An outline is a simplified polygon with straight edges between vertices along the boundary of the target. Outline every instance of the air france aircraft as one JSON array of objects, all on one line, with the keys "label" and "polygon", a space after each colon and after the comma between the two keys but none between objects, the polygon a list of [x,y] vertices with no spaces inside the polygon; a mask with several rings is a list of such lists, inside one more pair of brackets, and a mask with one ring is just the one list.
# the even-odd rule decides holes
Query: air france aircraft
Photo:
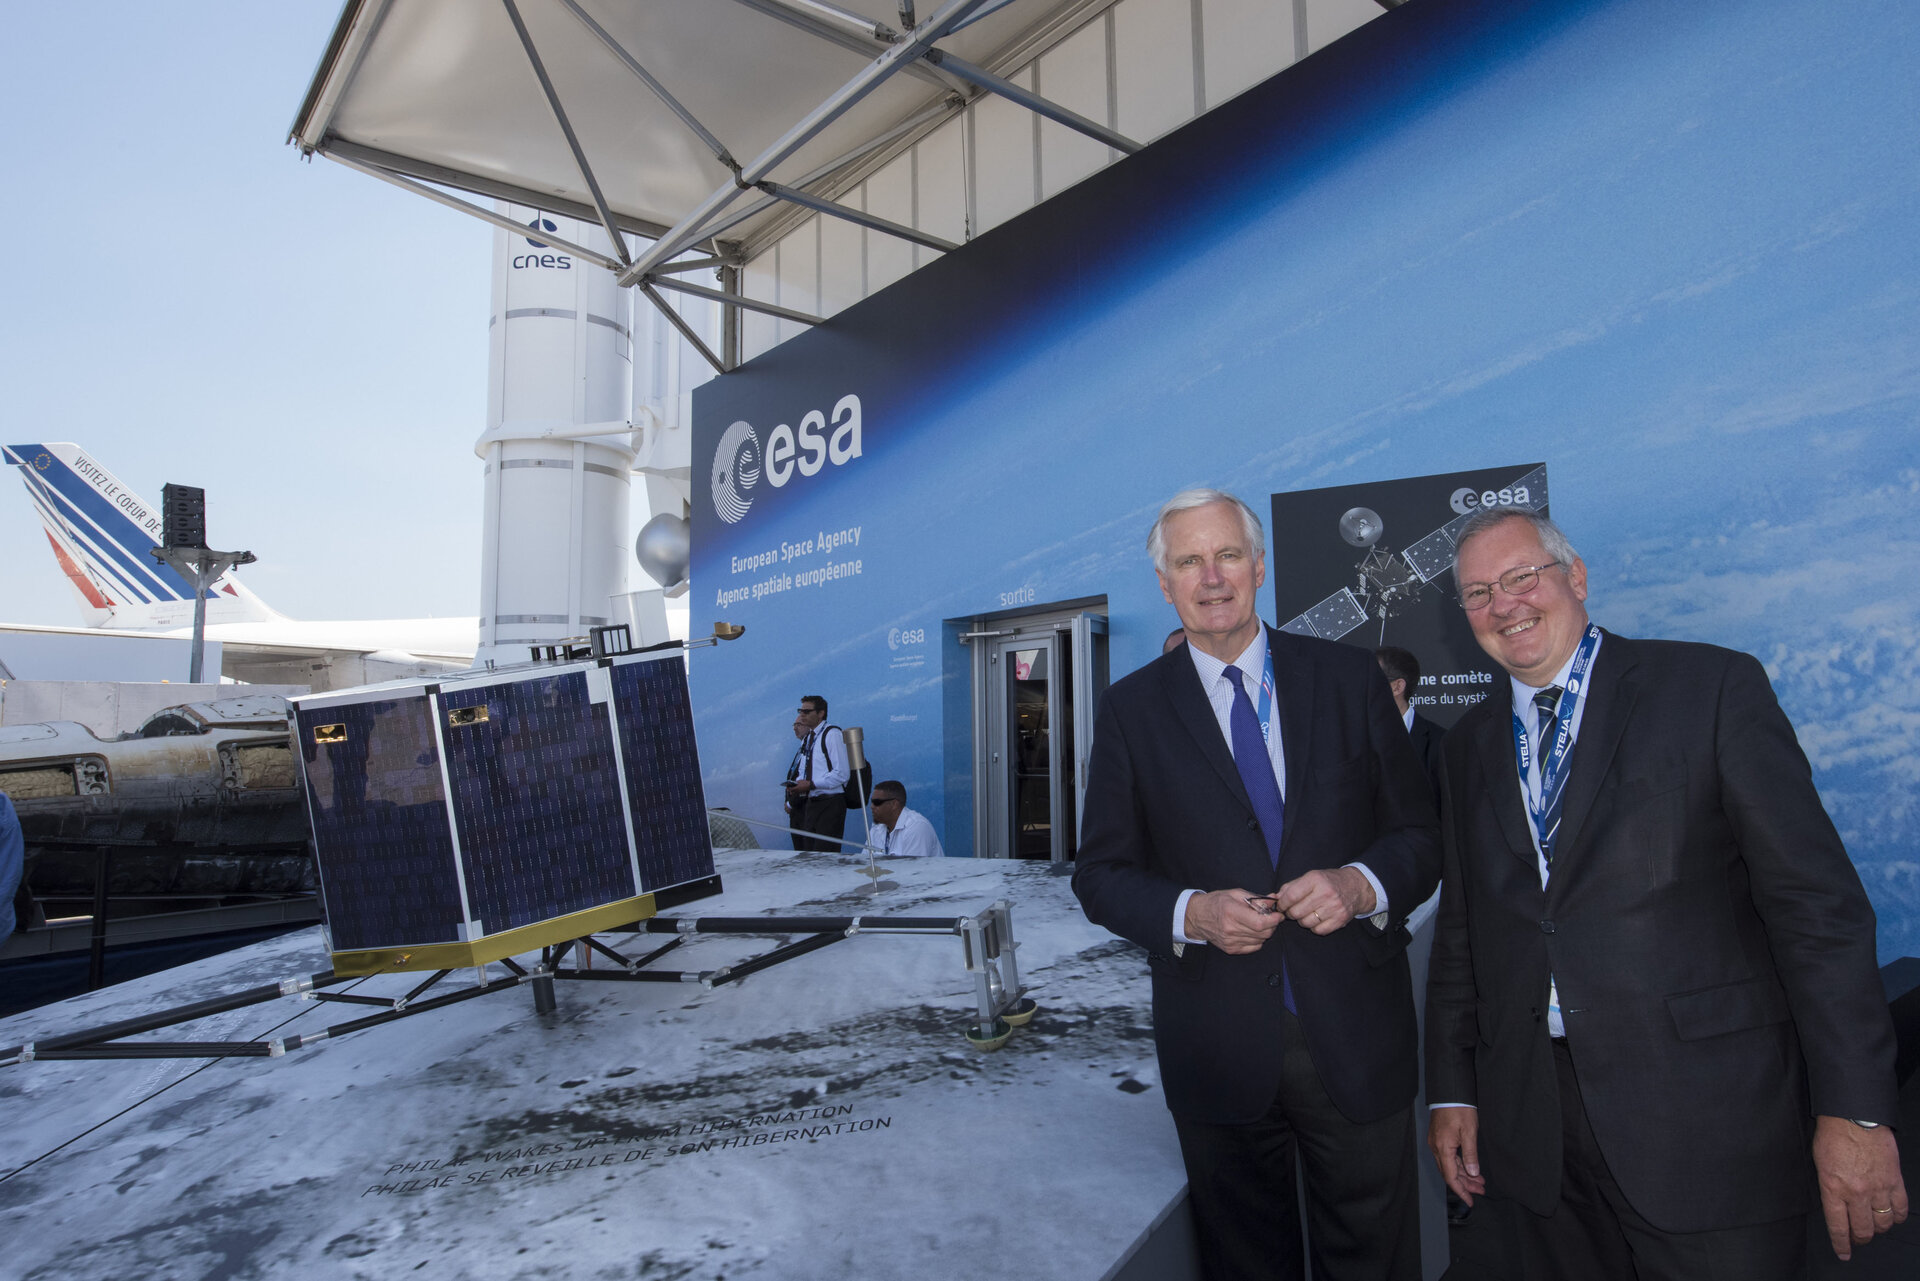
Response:
[{"label": "air france aircraft", "polygon": [[[86,629],[30,628],[35,632],[141,632],[181,637],[191,635],[195,601],[191,583],[150,555],[162,532],[161,514],[73,443],[45,443],[0,447],[4,463],[18,468],[58,564],[79,598]],[[275,611],[228,572],[208,590],[206,638],[221,643],[222,674],[245,682],[308,685],[317,691],[393,679],[426,676],[469,667],[477,645],[477,618],[313,622],[293,620]]]}]

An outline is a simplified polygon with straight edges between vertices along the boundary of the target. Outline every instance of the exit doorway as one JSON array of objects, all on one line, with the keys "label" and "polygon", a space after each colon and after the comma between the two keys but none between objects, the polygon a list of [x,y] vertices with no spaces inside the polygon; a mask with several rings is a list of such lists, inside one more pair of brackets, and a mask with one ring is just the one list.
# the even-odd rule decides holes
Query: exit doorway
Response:
[{"label": "exit doorway", "polygon": [[1033,859],[1065,864],[1077,848],[1094,714],[1108,682],[1106,598],[1100,596],[1025,612],[975,618],[962,636],[971,650],[974,763],[975,852],[978,857]]}]

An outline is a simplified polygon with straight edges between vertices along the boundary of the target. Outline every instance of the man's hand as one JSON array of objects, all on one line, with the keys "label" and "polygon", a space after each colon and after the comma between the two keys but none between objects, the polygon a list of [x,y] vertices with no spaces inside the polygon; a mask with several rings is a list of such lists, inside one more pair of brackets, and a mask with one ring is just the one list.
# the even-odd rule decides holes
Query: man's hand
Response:
[{"label": "man's hand", "polygon": [[810,780],[800,779],[788,783],[787,786],[791,794],[796,797],[803,797],[813,789],[814,785]]},{"label": "man's hand", "polygon": [[1375,909],[1375,895],[1366,877],[1355,868],[1341,867],[1311,871],[1281,886],[1271,898],[1275,906],[1284,915],[1320,935],[1327,935]]},{"label": "man's hand", "polygon": [[1848,1119],[1822,1115],[1817,1117],[1813,1150],[1823,1211],[1834,1253],[1841,1262],[1850,1259],[1853,1245],[1864,1244],[1908,1218],[1909,1206],[1893,1130],[1885,1125],[1870,1130],[1855,1125]]},{"label": "man's hand", "polygon": [[1188,900],[1182,929],[1187,938],[1201,940],[1230,954],[1246,954],[1259,951],[1285,917],[1277,911],[1265,909],[1266,899],[1257,899],[1243,888],[1195,894]]},{"label": "man's hand", "polygon": [[1475,1195],[1485,1195],[1486,1183],[1480,1172],[1477,1153],[1478,1109],[1470,1106],[1435,1107],[1431,1111],[1427,1142],[1446,1185],[1470,1208]]}]

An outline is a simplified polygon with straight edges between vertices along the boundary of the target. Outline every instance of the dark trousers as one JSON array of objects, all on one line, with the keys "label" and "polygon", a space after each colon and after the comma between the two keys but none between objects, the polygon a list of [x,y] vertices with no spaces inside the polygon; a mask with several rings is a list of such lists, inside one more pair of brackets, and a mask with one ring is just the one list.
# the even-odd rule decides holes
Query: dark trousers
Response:
[{"label": "dark trousers", "polygon": [[[1554,1041],[1554,1055],[1562,1118],[1564,1156],[1560,1204],[1552,1215],[1542,1217],[1505,1198],[1489,1197],[1484,1205],[1508,1251],[1502,1271],[1513,1281],[1791,1281],[1806,1276],[1807,1216],[1711,1232],[1669,1233],[1656,1228],[1629,1204],[1614,1179],[1594,1137],[1580,1091],[1575,1061],[1564,1040]],[[1477,1202],[1472,1215],[1479,1217],[1483,1205]]]},{"label": "dark trousers", "polygon": [[1420,1274],[1414,1135],[1410,1105],[1379,1121],[1357,1125],[1333,1105],[1310,1058],[1297,1018],[1283,1013],[1287,1044],[1279,1089],[1266,1115],[1247,1125],[1213,1125],[1174,1118],[1189,1179],[1189,1196],[1206,1281],[1297,1280],[1305,1275],[1295,1176],[1296,1151],[1304,1170],[1314,1281],[1418,1281]]},{"label": "dark trousers", "polygon": [[[840,838],[844,833],[847,811],[843,794],[835,794],[828,796],[808,796],[792,826],[825,837]],[[799,836],[793,836],[794,850],[812,850],[838,852],[845,848],[836,840],[817,840]]]}]

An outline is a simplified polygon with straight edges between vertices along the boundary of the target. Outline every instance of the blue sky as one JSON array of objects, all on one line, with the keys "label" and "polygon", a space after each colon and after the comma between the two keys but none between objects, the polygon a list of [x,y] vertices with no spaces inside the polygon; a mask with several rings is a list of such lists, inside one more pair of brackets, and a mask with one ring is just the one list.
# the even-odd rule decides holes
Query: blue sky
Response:
[{"label": "blue sky", "polygon": [[[14,441],[75,440],[150,500],[168,480],[206,488],[212,543],[257,553],[243,579],[279,610],[304,619],[474,614],[477,610],[481,464],[470,447],[484,429],[491,228],[326,161],[303,162],[284,139],[340,9],[337,0],[160,4],[12,5],[0,51],[0,172],[15,195],[0,324],[0,431]],[[72,625],[80,618],[12,471],[0,480],[0,620]]]}]

